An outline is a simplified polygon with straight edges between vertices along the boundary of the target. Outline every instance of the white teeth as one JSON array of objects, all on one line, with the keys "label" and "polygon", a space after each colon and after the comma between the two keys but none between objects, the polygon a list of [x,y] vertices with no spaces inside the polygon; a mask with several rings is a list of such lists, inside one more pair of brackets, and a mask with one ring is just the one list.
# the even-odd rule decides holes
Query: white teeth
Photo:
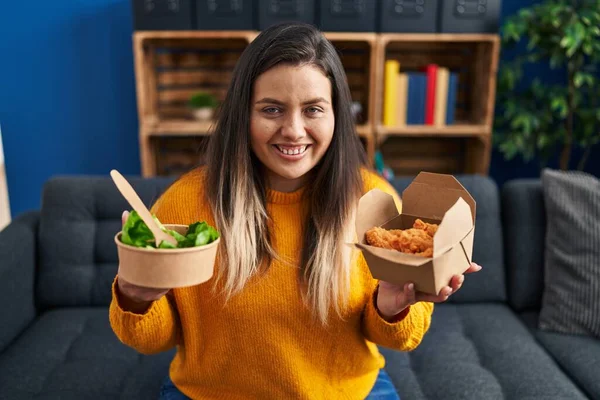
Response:
[{"label": "white teeth", "polygon": [[277,145],[278,150],[287,155],[296,155],[301,154],[305,152],[307,146],[303,146],[293,149],[289,149],[283,148]]}]

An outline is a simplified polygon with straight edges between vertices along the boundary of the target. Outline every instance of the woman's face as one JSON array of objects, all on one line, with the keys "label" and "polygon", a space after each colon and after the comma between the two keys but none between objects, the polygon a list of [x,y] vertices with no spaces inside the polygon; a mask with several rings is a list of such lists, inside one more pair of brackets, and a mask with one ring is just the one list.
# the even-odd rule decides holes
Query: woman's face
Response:
[{"label": "woman's face", "polygon": [[335,125],[330,81],[318,68],[309,65],[295,66],[283,64],[274,67],[260,75],[255,82],[253,92],[250,127],[251,147],[253,152],[266,168],[268,181],[271,188],[278,191],[289,192],[296,190],[306,183],[307,175],[323,157],[331,142]]}]

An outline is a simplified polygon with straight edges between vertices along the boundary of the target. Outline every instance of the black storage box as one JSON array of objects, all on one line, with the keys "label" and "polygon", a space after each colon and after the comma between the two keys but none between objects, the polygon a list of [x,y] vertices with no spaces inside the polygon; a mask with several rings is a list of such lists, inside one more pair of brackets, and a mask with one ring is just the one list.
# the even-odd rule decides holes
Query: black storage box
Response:
[{"label": "black storage box", "polygon": [[376,32],[377,2],[373,0],[320,0],[319,24],[319,28],[323,31],[352,32]]},{"label": "black storage box", "polygon": [[315,0],[258,0],[258,30],[263,30],[276,23],[294,21],[303,22],[316,25],[315,14]]},{"label": "black storage box", "polygon": [[379,31],[383,32],[412,33],[433,33],[437,31],[438,4],[448,0],[381,0]]},{"label": "black storage box", "polygon": [[196,26],[198,30],[250,30],[254,29],[254,0],[196,0]]},{"label": "black storage box", "polygon": [[132,0],[132,6],[134,25],[134,30],[190,30],[194,29],[192,7],[193,0]]},{"label": "black storage box", "polygon": [[444,0],[442,8],[440,10],[440,32],[453,33],[498,33],[501,7],[501,0]]}]

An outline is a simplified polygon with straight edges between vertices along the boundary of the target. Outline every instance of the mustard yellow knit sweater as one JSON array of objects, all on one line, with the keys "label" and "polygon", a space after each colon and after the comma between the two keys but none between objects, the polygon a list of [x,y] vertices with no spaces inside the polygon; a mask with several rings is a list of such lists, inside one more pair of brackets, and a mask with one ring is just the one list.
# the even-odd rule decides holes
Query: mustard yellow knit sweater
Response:
[{"label": "mustard yellow knit sweater", "polygon": [[[341,320],[334,311],[328,327],[322,326],[303,303],[297,284],[297,269],[287,264],[273,262],[267,274],[252,279],[242,292],[225,304],[220,296],[214,294],[212,281],[192,287],[172,290],[170,294],[153,303],[143,315],[124,311],[119,305],[115,284],[109,314],[112,328],[122,342],[144,354],[158,353],[177,346],[177,352],[170,366],[170,376],[174,383],[184,394],[193,399],[364,399],[369,393],[384,362],[375,344],[409,352],[419,344],[430,325],[433,303],[418,303],[412,306],[405,318],[398,322],[388,324],[377,312],[374,301],[374,294],[377,284],[370,274],[361,254],[353,268],[350,304]],[[204,170],[196,169],[182,177],[162,195],[152,209],[163,223],[189,224],[201,219],[214,224],[203,190]],[[284,259],[298,260],[301,253],[302,199],[302,190],[293,193],[269,192],[268,211],[274,222],[273,242],[276,250]],[[377,175],[367,172],[363,174],[366,192],[375,187],[395,195],[391,186]]]}]

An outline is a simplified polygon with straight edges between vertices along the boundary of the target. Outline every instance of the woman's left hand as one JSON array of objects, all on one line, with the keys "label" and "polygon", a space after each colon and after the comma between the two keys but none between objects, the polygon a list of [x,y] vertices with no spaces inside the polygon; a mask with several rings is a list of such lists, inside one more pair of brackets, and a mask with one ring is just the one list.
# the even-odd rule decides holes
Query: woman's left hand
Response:
[{"label": "woman's left hand", "polygon": [[380,280],[379,285],[377,299],[377,308],[384,319],[391,319],[396,315],[403,311],[406,307],[421,301],[438,303],[445,302],[451,294],[456,293],[460,288],[464,281],[464,274],[466,274],[480,271],[482,267],[475,263],[471,263],[471,265],[463,274],[453,276],[450,282],[450,286],[447,286],[441,289],[438,295],[433,295],[417,291],[415,291],[413,283],[407,283],[403,286],[398,285]]}]

